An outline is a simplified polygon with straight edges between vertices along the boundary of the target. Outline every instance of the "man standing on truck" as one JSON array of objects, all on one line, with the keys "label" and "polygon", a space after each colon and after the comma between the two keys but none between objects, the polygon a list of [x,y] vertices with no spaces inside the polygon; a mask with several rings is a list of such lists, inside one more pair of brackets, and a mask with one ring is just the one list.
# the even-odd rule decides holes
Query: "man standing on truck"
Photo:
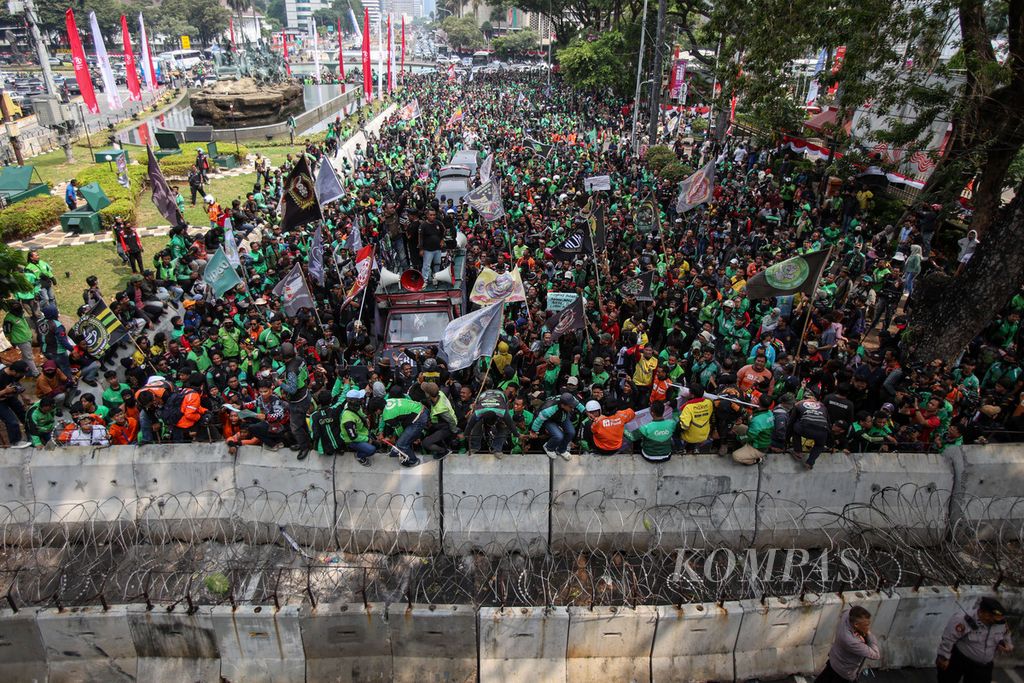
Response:
[{"label": "man standing on truck", "polygon": [[440,267],[441,259],[441,250],[445,232],[444,226],[438,219],[436,210],[428,209],[426,219],[420,222],[419,229],[419,252],[422,258],[421,273],[425,282],[429,283],[434,271],[435,265]]}]

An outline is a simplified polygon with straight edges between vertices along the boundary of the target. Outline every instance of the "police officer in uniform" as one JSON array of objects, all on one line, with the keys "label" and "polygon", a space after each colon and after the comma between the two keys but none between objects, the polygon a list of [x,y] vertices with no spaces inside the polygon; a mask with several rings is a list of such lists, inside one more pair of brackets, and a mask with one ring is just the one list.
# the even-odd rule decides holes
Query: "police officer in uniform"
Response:
[{"label": "police officer in uniform", "polygon": [[489,431],[491,436],[490,443],[490,452],[500,460],[508,433],[515,428],[504,392],[489,388],[479,395],[475,402],[465,430],[469,437],[470,452],[480,451],[484,435]]},{"label": "police officer in uniform", "polygon": [[1007,654],[1013,650],[1011,636],[1005,621],[1003,606],[994,598],[986,597],[981,599],[973,613],[961,611],[954,615],[947,624],[939,645],[936,663],[938,683],[989,683],[992,679],[994,659],[997,653]]}]

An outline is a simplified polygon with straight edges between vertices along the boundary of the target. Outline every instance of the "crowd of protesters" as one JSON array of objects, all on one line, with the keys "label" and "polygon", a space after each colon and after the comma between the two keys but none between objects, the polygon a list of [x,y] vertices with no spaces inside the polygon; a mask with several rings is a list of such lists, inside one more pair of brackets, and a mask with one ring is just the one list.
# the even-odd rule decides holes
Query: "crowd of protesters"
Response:
[{"label": "crowd of protesters", "polygon": [[[352,453],[363,465],[390,455],[409,467],[428,457],[545,452],[550,458],[635,453],[655,462],[683,453],[731,454],[744,463],[788,453],[810,468],[821,454],[940,450],[950,445],[1016,438],[1024,412],[1021,367],[1016,356],[1024,294],[1017,295],[955,363],[906,364],[899,339],[920,278],[933,269],[957,270],[978,244],[965,237],[958,255],[935,250],[936,211],[925,205],[895,226],[873,220],[871,189],[850,177],[828,197],[823,163],[805,164],[790,151],[740,142],[684,144],[685,122],[667,140],[680,162],[694,169],[716,160],[713,200],[678,216],[675,184],[656,177],[630,147],[630,108],[608,97],[587,95],[535,77],[503,75],[457,83],[441,75],[410,77],[397,105],[417,98],[420,116],[410,121],[393,115],[351,156],[334,161],[348,194],[323,208],[326,282],[306,277],[317,305],[288,316],[271,290],[296,263],[308,263],[315,222],[282,230],[278,209],[283,183],[302,153],[313,166],[340,147],[338,137],[307,145],[276,168],[262,159],[250,193],[238,198],[206,198],[210,225],[173,227],[168,245],[143,263],[130,237],[121,241],[137,272],[122,292],[100,292],[93,277],[83,293],[83,309],[102,299],[124,327],[104,357],[89,357],[58,320],[50,274],[35,254],[25,269],[33,288],[7,309],[3,331],[25,358],[0,371],[0,415],[12,445],[101,445],[204,441],[295,451],[298,457]],[[485,266],[499,272],[520,268],[527,302],[506,304],[503,331],[493,354],[466,369],[450,372],[442,355],[430,345],[395,358],[380,354],[373,295],[344,302],[356,275],[349,256],[353,241],[376,245],[382,267],[438,270],[433,251],[451,258],[459,232],[466,237],[466,289]],[[494,155],[493,174],[500,176],[506,218],[488,223],[466,204],[433,196],[439,170],[457,150],[469,147]],[[820,250],[832,250],[815,295],[749,300],[744,282],[774,262]],[[584,178],[609,174],[612,189],[603,193],[608,238],[605,249],[560,260],[556,250],[579,221],[587,199]],[[216,299],[206,296],[202,267],[224,241],[226,218],[237,236],[244,284]],[[585,328],[553,339],[548,294],[574,291],[586,301]],[[651,302],[620,292],[622,282],[652,269]],[[660,208],[659,220],[640,224],[636,213],[649,198]],[[28,377],[35,377],[38,399],[29,404],[20,393]],[[34,334],[47,361],[37,369],[30,352]]]}]

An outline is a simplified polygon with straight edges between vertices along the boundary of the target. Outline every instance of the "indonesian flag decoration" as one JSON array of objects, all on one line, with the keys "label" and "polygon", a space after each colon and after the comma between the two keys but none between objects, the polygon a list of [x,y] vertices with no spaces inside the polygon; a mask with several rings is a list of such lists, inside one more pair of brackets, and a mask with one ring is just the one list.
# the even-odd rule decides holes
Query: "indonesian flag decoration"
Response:
[{"label": "indonesian flag decoration", "polygon": [[140,12],[138,16],[140,32],[140,56],[142,63],[142,73],[148,89],[152,92],[157,88],[154,65],[153,64],[151,51],[149,47],[147,34],[142,13]]},{"label": "indonesian flag decoration", "polygon": [[345,82],[345,73],[343,52],[344,48],[344,36],[342,29],[341,19],[337,18],[337,25],[338,48],[339,62],[339,73],[343,95],[346,89]]},{"label": "indonesian flag decoration", "polygon": [[84,51],[72,8],[65,12],[66,26],[76,80],[82,95],[83,101],[90,112],[99,115],[100,111],[89,72]]},{"label": "indonesian flag decoration", "polygon": [[714,161],[712,160],[703,168],[697,171],[688,178],[680,183],[680,192],[677,198],[676,205],[676,213],[684,213],[695,207],[707,202],[713,197],[714,177]]},{"label": "indonesian flag decoration", "polygon": [[392,19],[390,13],[387,18],[387,55],[386,76],[387,82],[386,89],[389,94],[393,91],[393,46]]},{"label": "indonesian flag decoration", "polygon": [[447,79],[449,83],[454,82],[456,78],[455,65],[450,63],[447,74]]},{"label": "indonesian flag decoration", "polygon": [[126,15],[121,15],[121,23],[123,42],[123,52],[129,96],[130,101],[138,102],[142,100],[140,85],[134,54],[132,49],[130,33],[128,28]]},{"label": "indonesian flag decoration", "polygon": [[356,254],[356,279],[345,298],[344,304],[347,304],[355,299],[364,289],[368,284],[372,270],[374,258],[374,249],[373,245],[368,245],[361,248]]}]

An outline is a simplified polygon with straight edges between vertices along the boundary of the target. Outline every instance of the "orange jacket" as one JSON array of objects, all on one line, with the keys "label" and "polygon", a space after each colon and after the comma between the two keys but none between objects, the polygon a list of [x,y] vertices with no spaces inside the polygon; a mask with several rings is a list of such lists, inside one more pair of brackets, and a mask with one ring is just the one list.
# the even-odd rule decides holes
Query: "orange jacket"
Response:
[{"label": "orange jacket", "polygon": [[196,391],[191,389],[187,389],[183,398],[181,406],[182,417],[178,421],[175,426],[179,428],[186,429],[190,428],[196,424],[199,420],[208,410],[201,405],[201,395]]},{"label": "orange jacket", "polygon": [[124,426],[114,423],[111,424],[108,429],[108,436],[111,445],[125,445],[134,444],[139,431],[137,419],[128,417]]}]

